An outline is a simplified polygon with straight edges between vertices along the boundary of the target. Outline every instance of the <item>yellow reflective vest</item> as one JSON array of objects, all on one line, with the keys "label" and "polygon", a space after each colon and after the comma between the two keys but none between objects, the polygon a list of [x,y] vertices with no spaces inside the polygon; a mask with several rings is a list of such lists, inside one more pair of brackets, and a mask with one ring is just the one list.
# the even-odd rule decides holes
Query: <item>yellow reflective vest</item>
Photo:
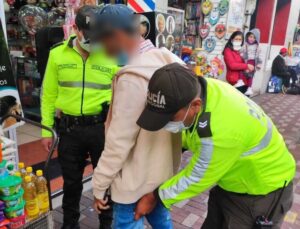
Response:
[{"label": "yellow reflective vest", "polygon": [[172,204],[198,195],[213,186],[218,185],[224,190],[241,194],[260,195],[265,195],[284,186],[285,180],[287,184],[294,178],[296,167],[295,160],[288,150],[283,138],[272,121],[257,104],[243,95],[234,88],[228,84],[217,80],[200,78],[198,82],[202,85],[203,93],[202,97],[203,109],[199,114],[193,127],[183,133],[183,142],[184,148],[190,149],[193,155],[189,163],[182,171],[172,178],[161,185],[158,192],[161,200],[168,209]]},{"label": "yellow reflective vest", "polygon": [[[54,123],[54,118],[56,110],[60,110],[65,114],[76,116],[87,115],[96,115],[101,113],[102,109],[102,104],[106,102],[110,103],[112,94],[111,88],[112,80],[118,69],[116,62],[107,57],[103,51],[91,53],[85,61],[73,45],[75,37],[73,35],[70,39],[57,45],[51,49],[43,82],[41,101],[41,106],[42,124],[49,127],[53,127]],[[42,131],[42,137],[49,137],[52,135],[47,131]]]}]

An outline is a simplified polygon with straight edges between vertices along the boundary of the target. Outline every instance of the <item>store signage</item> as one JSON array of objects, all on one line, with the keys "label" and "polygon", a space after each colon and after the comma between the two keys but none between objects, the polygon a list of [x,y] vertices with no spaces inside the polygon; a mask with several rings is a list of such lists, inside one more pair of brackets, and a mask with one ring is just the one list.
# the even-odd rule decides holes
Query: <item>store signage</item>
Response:
[{"label": "store signage", "polygon": [[139,13],[150,12],[155,10],[156,9],[156,5],[155,0],[128,0],[127,3],[128,6],[136,12]]},{"label": "store signage", "polygon": [[[12,68],[9,56],[8,49],[5,38],[3,29],[2,24],[0,18],[0,116],[5,114],[9,112],[16,114],[22,114],[19,95],[13,75]],[[19,124],[15,119],[10,118],[5,121],[0,128],[0,129],[5,128],[3,129],[11,128]]]}]

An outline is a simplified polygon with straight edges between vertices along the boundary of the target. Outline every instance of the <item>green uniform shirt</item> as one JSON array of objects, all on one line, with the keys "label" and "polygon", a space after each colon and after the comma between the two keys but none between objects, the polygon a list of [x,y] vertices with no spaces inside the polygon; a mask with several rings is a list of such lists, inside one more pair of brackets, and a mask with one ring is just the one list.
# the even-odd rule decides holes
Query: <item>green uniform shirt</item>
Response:
[{"label": "green uniform shirt", "polygon": [[216,184],[225,190],[237,193],[255,195],[264,195],[283,187],[285,181],[290,182],[293,178],[295,174],[295,162],[293,157],[288,150],[281,135],[271,120],[263,111],[259,106],[226,83],[217,80],[200,78],[199,81],[202,85],[204,91],[202,96],[203,108],[199,114],[193,127],[186,131],[183,135],[184,147],[189,149],[194,153],[189,163],[182,171],[159,187],[159,195],[164,205],[168,208],[175,203],[185,199],[191,198],[203,192]]},{"label": "green uniform shirt", "polygon": [[[96,115],[101,113],[102,109],[101,104],[112,101],[111,100],[112,93],[111,88],[112,79],[118,70],[118,68],[114,61],[108,58],[103,52],[91,53],[85,62],[82,57],[73,45],[74,37],[70,37],[70,39],[54,47],[50,52],[44,79],[41,100],[42,124],[49,127],[53,127],[56,109],[60,110],[65,114],[77,116],[86,115]],[[49,137],[52,135],[47,131],[42,131],[42,137]]]}]

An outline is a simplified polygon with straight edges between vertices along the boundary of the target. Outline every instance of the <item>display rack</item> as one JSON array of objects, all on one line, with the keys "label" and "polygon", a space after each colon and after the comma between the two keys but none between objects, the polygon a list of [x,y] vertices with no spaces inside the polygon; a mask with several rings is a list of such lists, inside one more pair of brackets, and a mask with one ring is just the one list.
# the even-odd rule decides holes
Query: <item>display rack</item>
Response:
[{"label": "display rack", "polygon": [[11,60],[13,68],[13,71],[19,93],[24,114],[27,117],[33,117],[37,120],[39,120],[40,114],[40,102],[39,95],[40,97],[41,78],[37,70],[37,64],[34,37],[26,32],[19,23],[18,18],[18,9],[12,7],[9,11],[5,13],[6,22],[7,28],[7,34],[9,51],[11,55]]},{"label": "display rack", "polygon": [[17,167],[19,160],[17,146],[16,142],[10,139],[5,137],[1,137],[2,144],[3,149],[2,150],[3,160],[6,160],[7,162],[7,164],[13,164],[15,168],[16,167]]},{"label": "display rack", "polygon": [[[48,194],[49,200],[49,206],[50,210],[51,211],[46,214],[41,215],[36,219],[27,223],[23,226],[23,228],[32,229],[53,229],[54,223],[53,224],[52,207],[52,200],[51,189],[49,171],[49,164],[52,157],[55,149],[58,143],[58,138],[56,132],[52,129],[48,127],[44,126],[39,123],[33,121],[18,115],[9,114],[7,115],[6,115],[0,119],[0,124],[10,117],[14,118],[19,121],[21,121],[34,126],[47,130],[52,133],[52,138],[53,142],[50,148],[49,152],[45,161],[44,171],[45,177],[47,181],[47,185],[49,196]],[[11,148],[17,144],[13,141],[8,139],[5,139],[7,148]]]}]

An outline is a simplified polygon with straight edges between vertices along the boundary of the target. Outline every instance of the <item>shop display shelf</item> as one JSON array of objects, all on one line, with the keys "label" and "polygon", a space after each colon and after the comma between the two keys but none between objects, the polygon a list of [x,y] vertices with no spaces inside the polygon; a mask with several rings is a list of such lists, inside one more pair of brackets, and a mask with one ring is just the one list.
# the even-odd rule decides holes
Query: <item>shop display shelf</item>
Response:
[{"label": "shop display shelf", "polygon": [[24,229],[52,229],[54,228],[54,224],[52,212],[49,212],[40,216],[36,219],[25,224]]},{"label": "shop display shelf", "polygon": [[5,137],[1,136],[1,139],[3,143],[3,151],[2,153],[3,159],[7,161],[9,165],[10,164],[17,165],[18,163],[18,155],[17,146],[16,142],[9,139]]},{"label": "shop display shelf", "polygon": [[[21,228],[32,229],[53,229],[54,227],[54,223],[52,213],[52,199],[50,182],[49,169],[49,164],[52,157],[55,149],[58,143],[58,138],[56,132],[52,129],[48,127],[41,125],[41,124],[23,117],[18,115],[11,114],[7,114],[0,119],[0,124],[10,117],[14,118],[18,121],[22,121],[26,123],[49,131],[52,135],[53,143],[50,148],[49,152],[45,161],[44,170],[44,174],[47,181],[47,185],[49,197],[49,207],[50,211],[47,213],[39,216],[38,218],[28,222]],[[9,139],[5,141],[9,145],[13,144],[13,142]]]}]

